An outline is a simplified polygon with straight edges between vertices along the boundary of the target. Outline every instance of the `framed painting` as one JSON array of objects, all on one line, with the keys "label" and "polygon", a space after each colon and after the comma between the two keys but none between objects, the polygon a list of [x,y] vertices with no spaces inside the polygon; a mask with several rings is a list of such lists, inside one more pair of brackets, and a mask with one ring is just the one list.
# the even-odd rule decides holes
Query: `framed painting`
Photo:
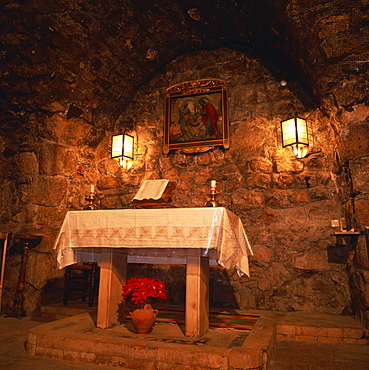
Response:
[{"label": "framed painting", "polygon": [[228,92],[225,81],[217,79],[200,79],[202,80],[189,81],[174,85],[166,90],[165,104],[164,139],[164,154],[172,150],[178,150],[188,153],[203,152],[218,146],[229,148]]}]

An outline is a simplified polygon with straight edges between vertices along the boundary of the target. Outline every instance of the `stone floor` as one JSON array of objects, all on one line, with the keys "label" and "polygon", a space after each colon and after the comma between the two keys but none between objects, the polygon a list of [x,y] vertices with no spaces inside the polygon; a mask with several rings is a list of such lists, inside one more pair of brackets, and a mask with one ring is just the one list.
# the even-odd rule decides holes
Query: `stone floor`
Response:
[{"label": "stone floor", "polygon": [[369,370],[369,345],[340,344],[334,343],[309,342],[287,341],[277,341],[275,348],[275,353],[272,360],[269,365],[269,370]]},{"label": "stone floor", "polygon": [[[241,362],[228,367],[251,369],[253,360],[258,365],[258,348],[265,348],[265,343],[273,344],[274,354],[270,353],[268,369],[275,370],[335,370],[346,369],[369,370],[369,349],[363,328],[350,317],[299,313],[280,313],[260,312],[263,319],[250,336],[237,330],[213,328],[204,336],[197,340],[184,337],[180,327],[172,324],[157,324],[151,334],[143,338],[132,332],[129,327],[122,326],[106,330],[96,329],[93,324],[93,308],[90,313],[80,314],[77,308],[73,313],[77,316],[56,320],[49,318],[0,318],[0,369],[44,369],[53,370],[76,369],[110,369],[117,368],[109,365],[120,365],[120,369],[187,369],[226,368],[222,362],[222,354],[235,350],[240,351],[250,338],[254,337],[251,344],[251,355],[244,363],[241,355]],[[25,349],[25,343],[28,335],[28,346],[33,345],[29,338],[29,333],[40,340],[40,348],[43,338],[51,338],[50,333],[64,343],[68,343],[73,350],[93,353],[97,342],[100,347],[104,341],[113,355],[115,344],[121,345],[121,340],[135,343],[133,347],[121,347],[125,349],[143,353],[126,365],[116,360],[104,364],[73,362],[67,360],[68,355],[58,359],[58,353],[49,352],[47,357],[41,357],[28,354]],[[206,363],[189,363],[176,366],[166,366],[149,358],[153,353],[153,348],[164,348],[161,353],[171,361],[174,357],[194,358],[197,351],[207,358]],[[273,336],[269,330],[271,319],[275,328]],[[256,365],[256,368],[266,368],[265,360],[261,367]],[[56,343],[47,342],[52,347],[57,347]],[[93,338],[98,340],[91,348]],[[91,361],[91,357],[78,360]],[[62,314],[59,307],[48,310],[58,310]],[[221,361],[218,367],[214,361]]]},{"label": "stone floor", "polygon": [[[29,329],[39,326],[50,321],[51,319],[27,317],[21,319],[0,317],[0,369],[15,370],[19,370],[23,369],[32,370],[93,370],[100,369],[98,370],[118,369],[115,367],[82,363],[34,356],[27,354],[25,350],[25,346]],[[122,370],[127,370],[123,368]]]}]

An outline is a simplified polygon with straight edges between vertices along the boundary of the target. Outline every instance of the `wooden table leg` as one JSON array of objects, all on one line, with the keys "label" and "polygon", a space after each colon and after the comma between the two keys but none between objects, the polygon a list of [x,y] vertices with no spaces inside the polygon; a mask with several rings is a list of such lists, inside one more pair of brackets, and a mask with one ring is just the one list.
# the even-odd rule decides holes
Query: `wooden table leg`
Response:
[{"label": "wooden table leg", "polygon": [[195,337],[199,337],[207,332],[209,328],[209,257],[201,257],[201,250],[196,250],[199,252],[197,257],[189,256],[187,258],[186,275],[186,300],[185,323],[186,336]]},{"label": "wooden table leg", "polygon": [[124,311],[124,304],[122,300],[122,286],[126,284],[127,264],[127,253],[121,250],[107,249],[103,249],[100,270],[100,278],[98,304],[97,321],[97,327],[103,329],[108,328],[115,324],[122,322],[120,317]]}]

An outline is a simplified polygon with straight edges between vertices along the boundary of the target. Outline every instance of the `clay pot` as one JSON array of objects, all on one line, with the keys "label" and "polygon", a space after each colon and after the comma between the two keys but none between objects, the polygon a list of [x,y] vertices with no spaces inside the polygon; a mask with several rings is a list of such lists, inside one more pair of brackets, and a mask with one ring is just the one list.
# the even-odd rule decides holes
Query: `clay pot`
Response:
[{"label": "clay pot", "polygon": [[138,334],[147,334],[151,331],[153,326],[155,322],[158,311],[159,310],[154,310],[150,304],[145,304],[143,308],[138,308],[133,311],[131,311],[131,321],[135,329]]}]

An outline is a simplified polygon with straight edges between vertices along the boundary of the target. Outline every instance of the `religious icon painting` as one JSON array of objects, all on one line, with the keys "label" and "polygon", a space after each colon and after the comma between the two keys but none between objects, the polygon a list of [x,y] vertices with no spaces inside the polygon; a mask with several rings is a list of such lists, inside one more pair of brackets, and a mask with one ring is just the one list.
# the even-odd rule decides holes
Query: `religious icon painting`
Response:
[{"label": "religious icon painting", "polygon": [[172,150],[178,150],[189,153],[203,152],[218,146],[229,148],[228,96],[227,87],[225,81],[217,79],[200,79],[202,80],[189,81],[174,85],[166,90],[165,107],[164,138],[164,154]]}]

